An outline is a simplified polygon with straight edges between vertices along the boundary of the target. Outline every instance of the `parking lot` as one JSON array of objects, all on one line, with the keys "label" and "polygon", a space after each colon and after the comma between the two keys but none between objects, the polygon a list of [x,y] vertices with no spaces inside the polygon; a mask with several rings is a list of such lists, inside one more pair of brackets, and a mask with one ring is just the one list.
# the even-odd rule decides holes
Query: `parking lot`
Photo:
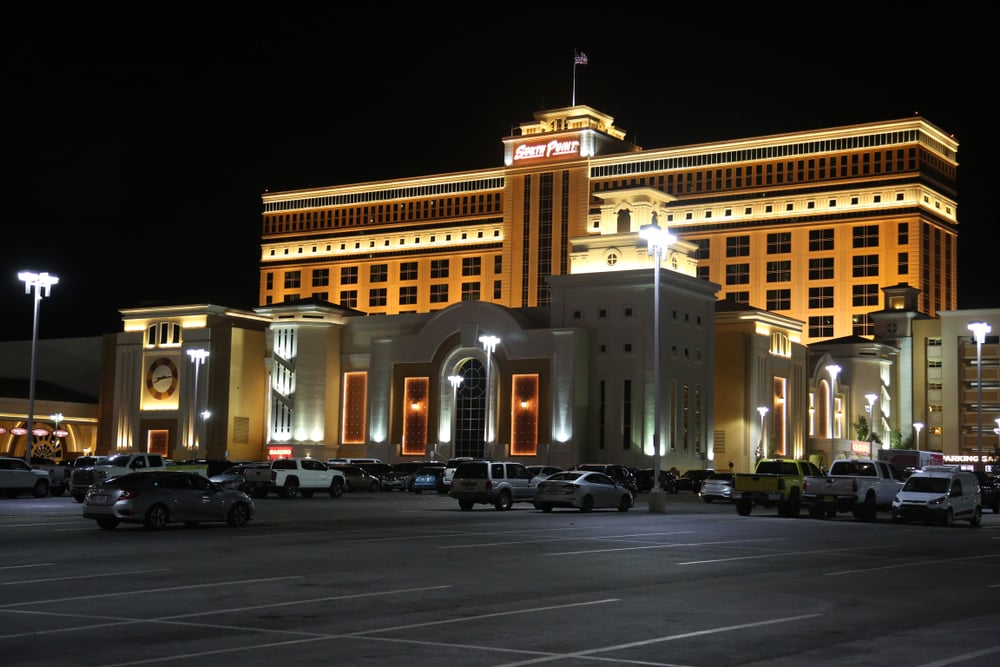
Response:
[{"label": "parking lot", "polygon": [[0,571],[0,614],[6,665],[127,665],[230,661],[249,666],[281,663],[521,665],[533,664],[754,665],[995,665],[1000,645],[991,631],[1000,619],[1000,518],[987,512],[981,528],[892,524],[886,515],[869,524],[848,517],[826,520],[780,518],[771,509],[740,518],[730,504],[703,502],[691,493],[668,494],[666,514],[651,514],[644,495],[630,512],[556,510],[546,514],[521,503],[502,513],[482,504],[464,512],[447,495],[392,492],[287,500],[272,498],[257,501],[257,518],[244,528],[172,526],[154,533],[129,525],[105,532],[80,516],[80,505],[68,498],[0,500],[0,530],[5,537],[5,562]]}]

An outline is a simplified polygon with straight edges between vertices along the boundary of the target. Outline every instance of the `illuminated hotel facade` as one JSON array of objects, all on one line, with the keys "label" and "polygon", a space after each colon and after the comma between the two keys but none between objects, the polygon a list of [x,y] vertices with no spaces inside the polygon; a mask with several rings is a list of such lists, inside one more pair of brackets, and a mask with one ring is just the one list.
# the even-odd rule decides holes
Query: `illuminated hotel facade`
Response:
[{"label": "illuminated hotel facade", "polygon": [[[655,380],[662,386],[661,454],[664,466],[751,469],[755,450],[783,456],[851,452],[851,426],[877,385],[879,428],[909,432],[909,424],[930,412],[924,447],[969,452],[969,377],[952,398],[935,378],[934,339],[921,324],[957,311],[957,143],[921,117],[649,151],[630,144],[611,117],[583,105],[536,113],[516,134],[503,138],[503,165],[490,169],[264,194],[258,305],[252,312],[211,305],[123,309],[124,331],[116,335],[97,451],[156,450],[178,459],[196,454],[246,459],[280,455],[375,456],[391,461],[430,456],[489,456],[563,465],[594,459],[648,468],[652,449]],[[654,222],[677,236],[662,259],[661,284],[653,286],[653,258],[638,230]],[[653,289],[662,295],[660,368],[653,370]],[[207,355],[200,379],[192,362],[198,350]],[[960,396],[962,420],[948,415]],[[844,369],[834,378],[823,369],[838,363]],[[984,351],[995,360],[995,338]]]}]

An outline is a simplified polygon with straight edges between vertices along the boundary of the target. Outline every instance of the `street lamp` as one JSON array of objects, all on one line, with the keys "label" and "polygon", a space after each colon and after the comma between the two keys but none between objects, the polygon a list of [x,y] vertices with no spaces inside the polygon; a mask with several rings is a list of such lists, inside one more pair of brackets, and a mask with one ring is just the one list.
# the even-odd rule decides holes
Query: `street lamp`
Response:
[{"label": "street lamp", "polygon": [[500,340],[497,336],[489,335],[483,335],[478,339],[483,345],[486,352],[486,396],[484,434],[484,448],[488,457],[492,457],[492,452],[490,449],[490,419],[491,397],[491,382],[490,378],[491,372],[491,356]]},{"label": "street lamp", "polygon": [[988,323],[982,322],[971,322],[968,326],[969,330],[972,331],[975,337],[977,353],[977,402],[978,424],[977,432],[978,444],[978,469],[985,470],[983,459],[982,426],[982,355],[981,350],[987,334],[991,332],[991,327]]},{"label": "street lamp", "polygon": [[649,506],[650,512],[664,512],[666,508],[666,498],[660,483],[660,439],[661,417],[661,378],[660,355],[660,263],[669,245],[677,239],[654,221],[640,227],[640,237],[646,240],[648,251],[654,258],[654,310],[653,317],[654,337],[653,346],[654,400],[653,454],[653,485],[650,495]]},{"label": "street lamp", "polygon": [[458,424],[457,407],[457,390],[463,380],[462,375],[449,375],[448,378],[452,388],[452,405],[451,403],[452,417],[451,421],[452,427],[451,439],[452,445],[452,456],[456,456],[455,445]]},{"label": "street lamp", "polygon": [[875,415],[873,407],[875,402],[878,398],[878,395],[874,393],[868,393],[864,395],[868,403],[867,409],[869,413],[869,457],[873,458],[874,456],[873,446],[874,438],[874,425]]},{"label": "street lamp", "polygon": [[198,420],[199,413],[198,406],[199,369],[209,355],[209,351],[201,348],[188,349],[187,352],[194,366],[195,373],[194,378],[192,421],[194,434],[192,444],[193,458],[199,458],[200,450],[200,442]]},{"label": "street lamp", "polygon": [[765,406],[758,406],[757,409],[761,420],[760,424],[759,441],[757,449],[757,459],[759,460],[766,457],[764,432],[765,428],[765,415],[769,412],[769,408]]},{"label": "street lamp", "polygon": [[829,428],[828,433],[830,438],[833,439],[835,435],[835,430],[834,426],[835,418],[835,393],[836,379],[841,370],[841,366],[834,364],[829,364],[824,368],[829,374],[831,379],[830,398],[830,410],[828,416],[828,424]]},{"label": "street lamp", "polygon": [[[915,448],[918,452],[920,449],[920,433],[924,426],[924,423],[920,422],[914,422],[913,426],[916,432],[916,446]],[[997,422],[1000,424],[1000,421]]]},{"label": "street lamp", "polygon": [[37,273],[26,271],[18,272],[18,278],[25,283],[25,294],[31,294],[34,289],[33,302],[33,326],[30,365],[29,394],[29,406],[28,406],[25,462],[30,466],[34,435],[33,430],[36,375],[36,352],[40,301],[43,296],[50,296],[51,286],[58,283],[58,277],[45,273]]}]

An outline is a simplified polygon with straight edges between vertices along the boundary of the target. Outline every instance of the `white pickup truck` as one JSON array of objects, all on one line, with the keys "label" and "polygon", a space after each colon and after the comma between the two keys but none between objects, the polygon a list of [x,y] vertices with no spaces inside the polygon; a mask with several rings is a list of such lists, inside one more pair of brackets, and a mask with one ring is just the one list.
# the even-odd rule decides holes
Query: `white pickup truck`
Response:
[{"label": "white pickup truck", "polygon": [[307,457],[303,458],[292,457],[272,460],[269,467],[246,467],[243,472],[245,483],[244,487],[254,498],[264,498],[271,492],[276,492],[281,498],[294,498],[300,495],[305,498],[309,498],[317,491],[327,491],[332,498],[340,497],[346,488],[346,478],[343,472],[331,468],[321,461]]},{"label": "white pickup truck", "polygon": [[135,472],[143,472],[153,470],[166,470],[167,462],[161,455],[145,453],[120,453],[96,461],[94,465],[74,467],[70,480],[70,492],[76,502],[83,502],[86,492],[90,485],[108,478]]},{"label": "white pickup truck", "polygon": [[893,500],[903,484],[903,478],[891,463],[869,459],[843,459],[834,461],[824,476],[809,476],[804,478],[802,488],[802,502],[807,506],[810,516],[814,518],[832,517],[850,511],[857,518],[867,521],[873,521],[879,511],[890,512]]}]

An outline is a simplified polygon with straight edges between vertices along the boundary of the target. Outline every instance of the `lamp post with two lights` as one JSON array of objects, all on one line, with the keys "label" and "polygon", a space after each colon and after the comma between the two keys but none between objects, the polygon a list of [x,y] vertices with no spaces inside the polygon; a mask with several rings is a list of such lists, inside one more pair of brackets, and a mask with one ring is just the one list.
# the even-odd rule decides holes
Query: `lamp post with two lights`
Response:
[{"label": "lamp post with two lights", "polygon": [[38,326],[40,303],[42,298],[50,295],[51,287],[59,282],[59,278],[44,272],[40,273],[22,271],[18,273],[18,278],[25,283],[25,294],[31,294],[34,290],[33,299],[33,324],[30,363],[29,392],[29,400],[26,429],[25,461],[30,467],[34,436],[33,430],[36,376],[36,352],[38,336]]},{"label": "lamp post with two lights", "polygon": [[196,459],[200,458],[200,451],[199,416],[207,417],[207,410],[201,416],[198,409],[199,369],[209,355],[209,351],[201,348],[188,349],[187,352],[194,366],[194,372],[193,410],[192,417],[193,428],[192,451],[193,455],[192,458]]},{"label": "lamp post with two lights", "polygon": [[486,355],[486,373],[485,377],[486,383],[485,393],[486,399],[484,415],[484,455],[492,459],[492,451],[490,443],[490,424],[492,400],[491,393],[491,356],[495,350],[497,345],[500,341],[499,337],[492,335],[481,335],[479,341],[483,344]]},{"label": "lamp post with two lights", "polygon": [[976,341],[977,357],[977,403],[978,425],[977,431],[978,449],[977,470],[985,470],[983,458],[982,425],[982,346],[985,341],[986,335],[991,332],[991,326],[985,322],[978,321],[969,323],[968,327],[973,333]]}]

